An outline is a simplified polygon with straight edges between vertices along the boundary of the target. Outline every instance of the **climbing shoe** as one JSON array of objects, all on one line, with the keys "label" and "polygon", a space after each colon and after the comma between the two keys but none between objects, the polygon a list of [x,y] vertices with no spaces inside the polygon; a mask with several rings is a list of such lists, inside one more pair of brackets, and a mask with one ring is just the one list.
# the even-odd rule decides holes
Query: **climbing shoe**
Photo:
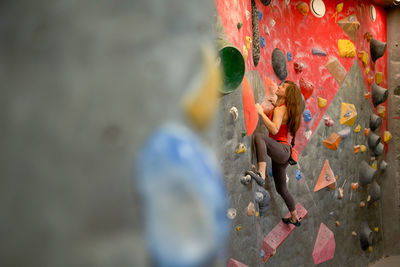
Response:
[{"label": "climbing shoe", "polygon": [[265,180],[262,178],[260,173],[259,172],[247,171],[246,174],[248,174],[256,181],[258,185],[263,186],[265,185]]},{"label": "climbing shoe", "polygon": [[297,227],[299,227],[301,224],[299,220],[295,221],[297,222],[292,222],[290,218],[282,218],[282,221],[286,224],[292,224],[296,226]]}]

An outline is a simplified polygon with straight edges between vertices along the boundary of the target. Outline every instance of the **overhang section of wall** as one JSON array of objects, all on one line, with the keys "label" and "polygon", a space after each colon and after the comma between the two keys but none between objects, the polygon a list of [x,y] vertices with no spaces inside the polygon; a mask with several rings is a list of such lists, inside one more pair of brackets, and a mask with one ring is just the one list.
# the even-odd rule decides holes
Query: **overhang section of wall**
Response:
[{"label": "overhang section of wall", "polygon": [[400,230],[399,226],[400,216],[400,131],[400,43],[400,31],[398,31],[400,16],[400,7],[388,11],[387,20],[387,35],[388,43],[387,47],[388,59],[388,66],[389,114],[389,131],[394,135],[389,145],[389,149],[387,155],[387,161],[389,164],[384,179],[382,179],[382,212],[383,216],[382,221],[383,225],[384,253],[387,255],[393,255],[400,254],[400,246],[397,244],[400,237]]}]

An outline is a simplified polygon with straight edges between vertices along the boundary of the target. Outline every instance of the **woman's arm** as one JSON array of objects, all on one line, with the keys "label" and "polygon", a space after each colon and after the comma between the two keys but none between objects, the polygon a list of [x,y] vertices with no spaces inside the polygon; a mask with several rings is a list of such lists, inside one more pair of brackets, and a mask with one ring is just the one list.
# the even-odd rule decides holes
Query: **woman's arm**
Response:
[{"label": "woman's arm", "polygon": [[280,106],[275,108],[274,110],[274,114],[272,122],[265,114],[264,115],[263,109],[260,104],[256,104],[256,108],[258,113],[262,119],[265,125],[268,130],[272,135],[276,135],[279,131],[281,125],[285,114],[286,112],[286,106]]}]

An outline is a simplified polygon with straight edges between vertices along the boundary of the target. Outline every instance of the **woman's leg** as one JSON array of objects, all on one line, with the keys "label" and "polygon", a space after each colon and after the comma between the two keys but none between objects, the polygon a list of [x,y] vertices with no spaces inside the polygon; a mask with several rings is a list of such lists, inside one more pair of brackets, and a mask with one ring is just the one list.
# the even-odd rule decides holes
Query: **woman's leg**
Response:
[{"label": "woman's leg", "polygon": [[273,174],[276,190],[281,196],[285,202],[291,214],[291,218],[293,223],[299,219],[295,208],[295,202],[292,196],[288,190],[287,188],[286,179],[286,168],[288,164],[279,164],[272,160],[272,168]]},{"label": "woman's leg", "polygon": [[257,158],[258,170],[260,173],[262,178],[265,180],[266,169],[267,153],[267,142],[266,135],[262,133],[256,133],[254,137],[254,139],[256,150]]}]

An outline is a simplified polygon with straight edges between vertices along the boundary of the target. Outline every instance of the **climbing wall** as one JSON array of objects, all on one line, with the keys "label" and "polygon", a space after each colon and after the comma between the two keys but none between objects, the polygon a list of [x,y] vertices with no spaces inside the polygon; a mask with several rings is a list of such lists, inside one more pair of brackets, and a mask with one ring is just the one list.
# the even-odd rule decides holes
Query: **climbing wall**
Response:
[{"label": "climbing wall", "polygon": [[[370,38],[386,43],[386,14],[384,10],[366,1],[285,1],[231,1],[215,0],[217,33],[223,31],[227,40],[241,50],[245,59],[246,72],[245,76],[252,88],[255,103],[262,103],[265,79],[270,79],[276,82],[287,79],[299,83],[306,100],[305,113],[296,140],[296,147],[301,153],[299,165],[287,167],[288,187],[296,201],[302,204],[308,213],[301,227],[280,240],[278,248],[267,260],[271,266],[312,265],[325,260],[324,266],[364,266],[383,255],[381,213],[380,194],[377,190],[385,172],[380,169],[390,142],[384,142],[384,133],[387,129],[387,100],[374,106],[372,99],[372,85],[377,82],[385,91],[387,87],[387,60],[386,51],[375,62],[371,59]],[[229,256],[249,266],[262,266],[266,251],[262,241],[269,238],[282,217],[288,213],[282,198],[277,194],[271,177],[267,177],[270,185],[270,203],[268,213],[263,216],[247,216],[247,205],[253,199],[255,184],[244,186],[239,181],[256,161],[251,144],[251,133],[246,132],[245,112],[242,108],[242,85],[232,93],[223,97],[221,111],[226,117],[221,128],[223,134],[220,140],[224,150],[222,161],[232,207],[238,210],[236,218],[232,220],[231,239],[228,252]],[[363,160],[369,167],[378,169],[373,177],[373,185],[359,185],[360,173],[359,166]],[[382,151],[375,153],[375,148],[368,146],[368,133],[374,133],[382,138]],[[279,64],[287,68],[277,72],[272,62],[277,47],[284,56],[284,61]],[[369,131],[371,114],[377,114],[383,122],[375,131]],[[253,33],[255,23],[253,13],[258,23],[260,57],[253,55],[258,36]],[[323,181],[326,173],[322,171],[325,162],[329,162],[331,181],[319,183],[319,177]],[[327,240],[318,234],[322,222],[332,234]],[[229,112],[231,106],[238,107],[239,119],[233,122]],[[247,147],[246,153],[238,154],[233,153],[240,142]],[[324,12],[312,12],[309,8],[316,7],[313,2],[324,5]],[[266,130],[260,120],[255,132]]]}]

